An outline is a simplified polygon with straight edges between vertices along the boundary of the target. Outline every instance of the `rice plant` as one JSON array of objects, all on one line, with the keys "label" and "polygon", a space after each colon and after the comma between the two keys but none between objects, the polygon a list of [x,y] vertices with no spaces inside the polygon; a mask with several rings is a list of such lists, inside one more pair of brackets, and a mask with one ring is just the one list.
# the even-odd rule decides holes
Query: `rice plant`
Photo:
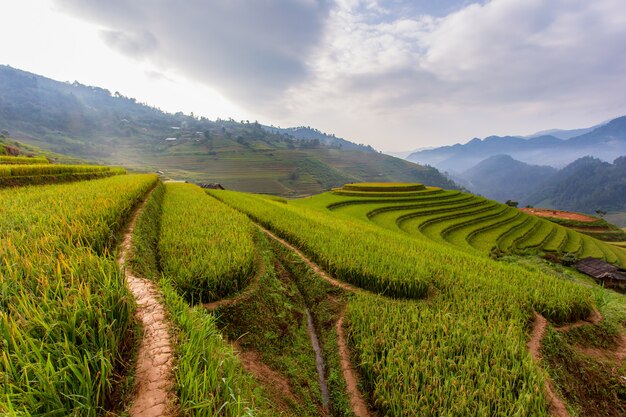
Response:
[{"label": "rice plant", "polygon": [[136,203],[158,179],[152,175],[130,175],[70,184],[28,187],[0,191],[0,340],[2,344],[0,355],[0,414],[65,416],[70,415],[93,416],[103,414],[109,396],[113,389],[112,375],[121,362],[125,340],[134,327],[134,301],[126,288],[113,253],[118,234]]},{"label": "rice plant", "polygon": [[159,249],[162,271],[186,297],[194,302],[208,302],[229,296],[244,288],[253,272],[254,266],[254,245],[253,238],[254,226],[244,215],[205,194],[202,189],[192,184],[168,183],[163,203]]}]

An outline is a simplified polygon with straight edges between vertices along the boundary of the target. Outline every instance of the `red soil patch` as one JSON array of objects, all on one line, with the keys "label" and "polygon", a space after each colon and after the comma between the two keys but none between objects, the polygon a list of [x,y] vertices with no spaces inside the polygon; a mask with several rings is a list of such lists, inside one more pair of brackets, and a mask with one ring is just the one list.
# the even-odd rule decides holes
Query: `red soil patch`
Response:
[{"label": "red soil patch", "polygon": [[521,208],[518,209],[526,213],[541,217],[548,217],[579,221],[584,222],[593,222],[598,220],[594,218],[580,213],[578,213],[559,210],[555,210],[536,208]]},{"label": "red soil patch", "polygon": [[138,351],[135,378],[136,392],[129,413],[130,417],[145,417],[174,416],[173,406],[175,399],[172,376],[173,354],[165,311],[160,300],[161,296],[155,283],[146,279],[134,276],[129,270],[124,268],[125,262],[131,247],[132,235],[136,221],[142,208],[138,208],[135,212],[123,236],[118,263],[125,272],[127,284],[137,303],[136,317],[142,323],[143,335]]}]

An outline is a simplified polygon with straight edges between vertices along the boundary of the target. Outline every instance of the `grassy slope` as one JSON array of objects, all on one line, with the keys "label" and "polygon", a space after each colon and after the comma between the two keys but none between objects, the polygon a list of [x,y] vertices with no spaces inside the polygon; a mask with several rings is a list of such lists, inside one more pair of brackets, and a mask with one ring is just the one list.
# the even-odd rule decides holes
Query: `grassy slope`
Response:
[{"label": "grassy slope", "polygon": [[[249,141],[243,144],[238,142],[230,135],[215,134],[210,142],[203,139],[184,139],[174,142],[166,142],[162,139],[140,137],[102,140],[110,147],[105,155],[92,156],[84,155],[110,164],[122,165],[137,170],[164,171],[166,175],[174,179],[184,179],[196,182],[217,182],[223,184],[226,188],[249,192],[269,193],[287,196],[294,196],[315,194],[349,182],[372,181],[388,181],[419,182],[451,188],[455,186],[433,168],[420,166],[400,159],[373,152],[324,148],[310,149],[301,148],[291,149],[285,143],[278,141]],[[41,147],[56,149],[52,144],[30,137],[24,137],[23,141]],[[160,138],[172,134],[164,131]]]}]

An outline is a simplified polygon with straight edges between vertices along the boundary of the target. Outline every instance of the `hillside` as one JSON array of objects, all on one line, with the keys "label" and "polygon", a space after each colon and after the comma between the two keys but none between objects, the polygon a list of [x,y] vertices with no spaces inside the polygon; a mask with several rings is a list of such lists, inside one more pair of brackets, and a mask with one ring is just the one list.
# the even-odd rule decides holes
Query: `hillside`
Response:
[{"label": "hillside", "polygon": [[507,155],[496,155],[486,159],[463,173],[454,177],[456,181],[475,193],[503,202],[509,200],[523,201],[529,195],[548,183],[557,171],[554,167],[531,165],[518,161]]},{"label": "hillside", "polygon": [[598,209],[606,211],[626,211],[626,155],[618,158],[611,164],[592,157],[581,158],[558,172],[542,187],[527,197],[528,204],[550,207],[566,210],[593,213]]},{"label": "hillside", "polygon": [[534,136],[528,139],[515,136],[491,136],[484,139],[475,138],[465,144],[458,144],[413,153],[406,159],[418,163],[429,164],[439,169],[453,173],[458,174],[471,168],[487,158],[497,155],[508,155],[517,160],[534,165],[544,165],[560,168],[584,156],[592,156],[607,161],[612,161],[616,158],[626,153],[626,116],[613,120],[586,133],[566,139],[562,139],[549,135]]},{"label": "hillside", "polygon": [[170,114],[101,88],[86,86],[79,83],[65,83],[0,65],[0,128],[8,131],[13,138],[44,149],[102,163],[122,165],[132,169],[162,171],[168,177],[199,182],[218,182],[229,188],[244,191],[285,195],[302,195],[316,193],[347,182],[362,181],[418,181],[437,186],[456,187],[435,169],[377,153],[369,147],[355,144],[309,128],[281,129],[265,127],[256,122],[199,118],[178,113]]}]

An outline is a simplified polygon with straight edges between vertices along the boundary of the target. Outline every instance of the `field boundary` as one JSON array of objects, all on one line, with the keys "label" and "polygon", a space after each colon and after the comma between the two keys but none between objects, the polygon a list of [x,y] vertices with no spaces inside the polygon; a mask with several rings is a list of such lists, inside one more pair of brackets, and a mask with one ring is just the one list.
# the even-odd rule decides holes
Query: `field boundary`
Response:
[{"label": "field boundary", "polygon": [[135,369],[135,383],[136,391],[129,410],[130,417],[169,416],[175,415],[172,410],[175,400],[172,374],[173,360],[173,351],[169,329],[170,325],[167,320],[165,310],[157,284],[145,278],[137,277],[125,266],[127,258],[132,248],[132,236],[136,222],[143,209],[146,202],[153,190],[150,190],[133,214],[124,231],[118,259],[118,263],[124,274],[127,284],[137,303],[136,315],[143,327],[143,334],[138,351]]},{"label": "field boundary", "polygon": [[230,306],[246,300],[255,293],[259,286],[261,278],[266,272],[266,265],[260,254],[258,249],[256,249],[255,260],[255,272],[248,284],[240,293],[232,297],[226,298],[203,304],[203,307],[209,311],[215,310],[221,307]]}]

